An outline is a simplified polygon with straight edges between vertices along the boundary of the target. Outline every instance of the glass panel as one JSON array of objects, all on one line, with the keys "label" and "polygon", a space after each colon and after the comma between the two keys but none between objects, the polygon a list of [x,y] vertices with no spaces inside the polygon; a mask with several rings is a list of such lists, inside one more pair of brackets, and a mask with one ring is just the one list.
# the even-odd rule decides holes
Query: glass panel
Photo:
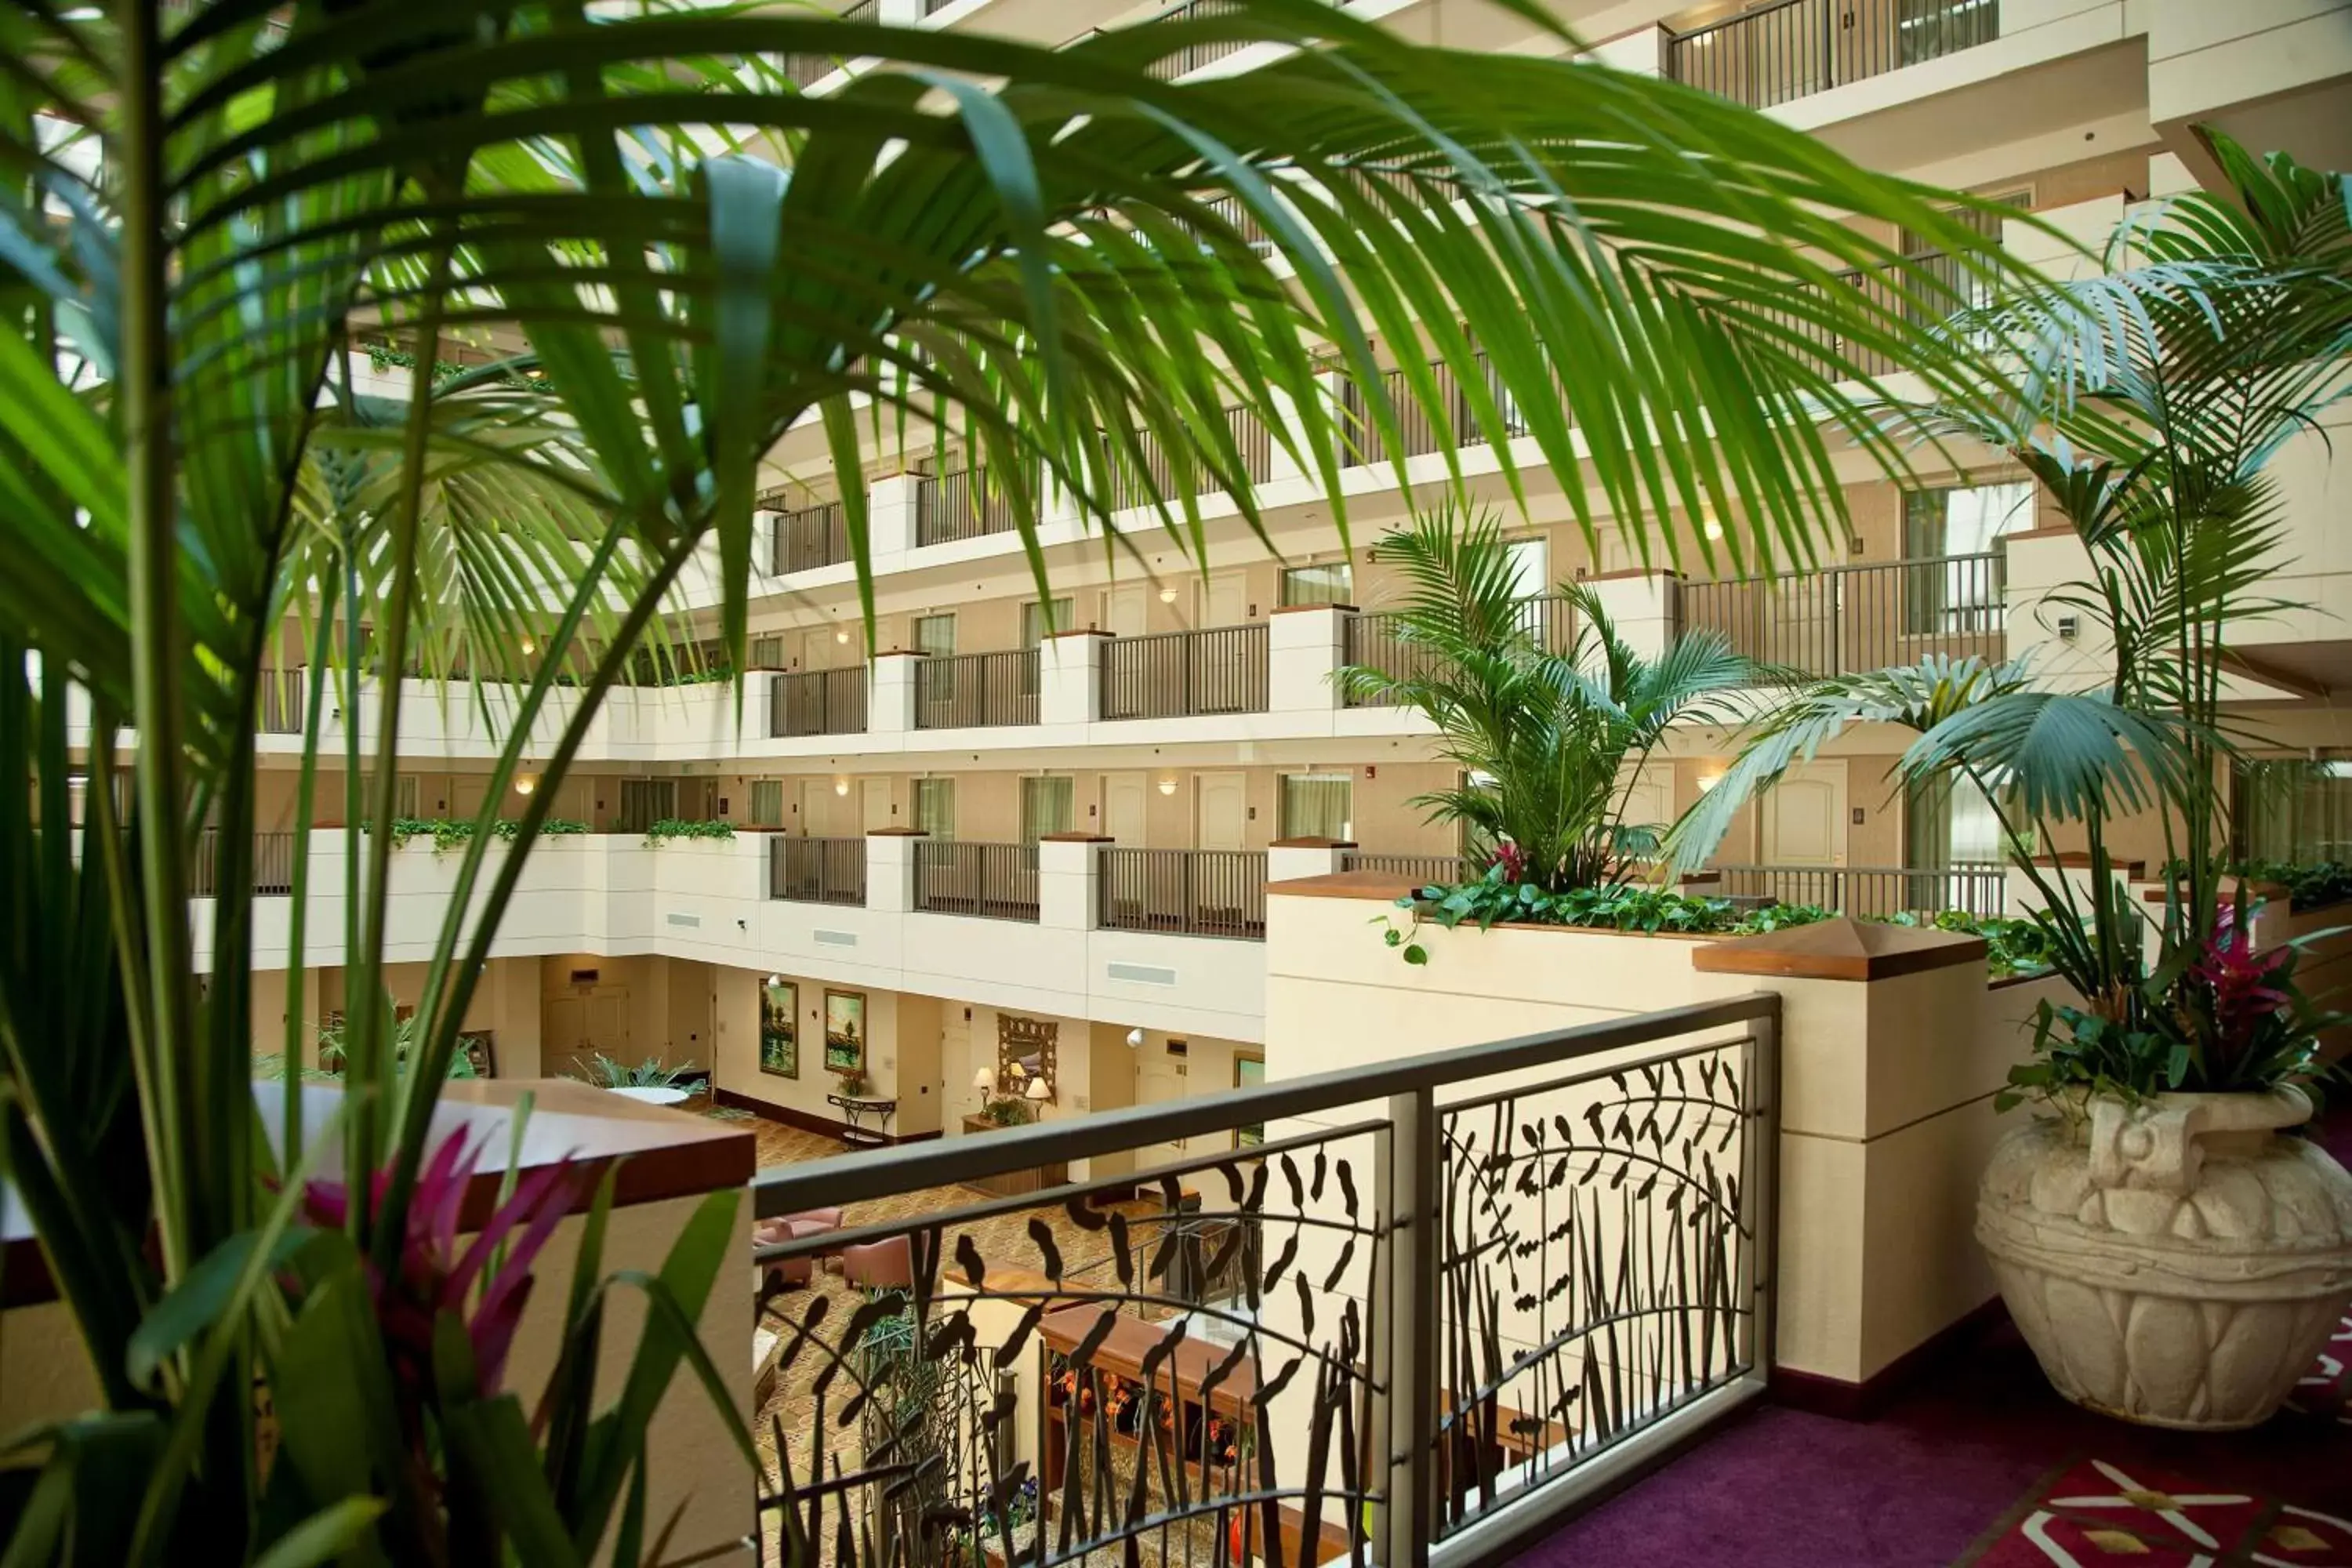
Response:
[{"label": "glass panel", "polygon": [[917,650],[929,656],[940,658],[952,657],[956,651],[956,617],[951,614],[919,616],[913,625],[914,645]]},{"label": "glass panel", "polygon": [[1533,598],[1546,594],[1550,588],[1548,541],[1539,537],[1509,542],[1505,548],[1514,579],[1515,593],[1521,598]]},{"label": "glass panel", "polygon": [[954,837],[954,797],[953,780],[947,778],[920,778],[914,781],[915,826],[935,839],[949,840]]},{"label": "glass panel", "polygon": [[783,805],[783,788],[782,780],[761,779],[752,781],[751,789],[750,821],[754,826],[779,827],[782,826]]},{"label": "glass panel", "polygon": [[1346,562],[1288,568],[1282,573],[1281,601],[1285,605],[1352,604],[1352,566]]},{"label": "glass panel", "polygon": [[1023,843],[1034,844],[1044,835],[1070,832],[1074,811],[1074,780],[1070,777],[1025,777],[1022,781]]},{"label": "glass panel", "polygon": [[2254,760],[2241,766],[2234,800],[2239,850],[2247,858],[2306,863],[2352,859],[2352,761]]},{"label": "glass panel", "polygon": [[1279,816],[1282,838],[1315,837],[1346,841],[1352,840],[1352,776],[1345,773],[1305,773],[1282,776]]},{"label": "glass panel", "polygon": [[1025,649],[1037,647],[1048,634],[1070,628],[1073,619],[1073,599],[1067,596],[1060,596],[1050,601],[1050,606],[1034,601],[1024,603],[1021,610],[1021,647]]}]

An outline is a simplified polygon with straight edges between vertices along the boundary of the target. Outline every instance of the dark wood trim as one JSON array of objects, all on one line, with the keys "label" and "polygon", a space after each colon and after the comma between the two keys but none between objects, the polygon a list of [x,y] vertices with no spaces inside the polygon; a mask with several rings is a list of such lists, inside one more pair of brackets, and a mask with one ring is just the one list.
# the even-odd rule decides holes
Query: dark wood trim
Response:
[{"label": "dark wood trim", "polygon": [[1300,837],[1288,838],[1278,838],[1270,842],[1268,847],[1316,849],[1355,849],[1360,847],[1357,841],[1311,837]]},{"label": "dark wood trim", "polygon": [[928,650],[894,647],[877,651],[872,657],[876,661],[882,658],[899,657],[920,658],[931,657]]},{"label": "dark wood trim", "polygon": [[928,837],[928,830],[908,827],[886,827],[867,830],[863,837]]},{"label": "dark wood trim", "polygon": [[1391,901],[1416,891],[1417,884],[1411,879],[1390,873],[1357,870],[1274,882],[1268,885],[1268,895]]},{"label": "dark wood trim", "polygon": [[1683,574],[1677,570],[1667,568],[1649,568],[1636,567],[1590,575],[1576,581],[1587,584],[1658,577],[1680,581]]},{"label": "dark wood trim", "polygon": [[[2032,857],[2032,862],[2035,866],[2073,868],[2089,868],[2093,858],[2087,851],[2068,851],[2051,855]],[[2124,874],[2128,879],[2138,879],[2145,874],[2145,862],[2137,860],[2116,860],[2110,858],[2111,870]]]},{"label": "dark wood trim", "polygon": [[1988,946],[1984,939],[1922,928],[1895,927],[1841,917],[1810,925],[1713,942],[1693,952],[1693,967],[1702,972],[1776,977],[1869,982],[1948,967],[1986,964]]},{"label": "dark wood trim", "polygon": [[1074,831],[1041,835],[1038,842],[1077,843],[1115,843],[1116,839],[1110,836]]},{"label": "dark wood trim", "polygon": [[1269,616],[1324,610],[1354,614],[1360,613],[1356,605],[1339,603],[1274,605],[1267,613]]},{"label": "dark wood trim", "polygon": [[1805,1412],[1849,1421],[1872,1421],[1930,1372],[1962,1352],[2009,1319],[2005,1305],[1996,1294],[1858,1384],[1777,1365],[1769,1370],[1768,1394],[1776,1403]]},{"label": "dark wood trim", "polygon": [[1053,632],[1046,634],[1046,640],[1057,640],[1063,638],[1089,637],[1110,638],[1116,634],[1090,626]]},{"label": "dark wood trim", "polygon": [[[712,1100],[720,1107],[745,1110],[796,1130],[841,1141],[848,1124],[714,1085]],[[846,1145],[853,1151],[858,1147],[892,1146],[938,1140],[942,1134],[936,1130],[908,1134],[879,1134],[883,1141],[879,1145],[867,1140]]]}]

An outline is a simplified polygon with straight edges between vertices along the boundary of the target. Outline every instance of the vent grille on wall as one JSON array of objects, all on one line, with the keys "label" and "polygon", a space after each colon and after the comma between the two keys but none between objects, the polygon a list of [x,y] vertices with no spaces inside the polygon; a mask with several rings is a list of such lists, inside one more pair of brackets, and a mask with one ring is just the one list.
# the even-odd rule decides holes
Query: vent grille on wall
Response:
[{"label": "vent grille on wall", "polygon": [[666,922],[672,927],[691,928],[698,928],[702,922],[698,915],[672,912],[666,916]]},{"label": "vent grille on wall", "polygon": [[1140,984],[1172,986],[1178,983],[1178,973],[1174,968],[1111,961],[1107,967],[1108,978]]},{"label": "vent grille on wall", "polygon": [[856,932],[818,930],[813,933],[814,942],[819,945],[856,948],[858,944],[858,938]]}]

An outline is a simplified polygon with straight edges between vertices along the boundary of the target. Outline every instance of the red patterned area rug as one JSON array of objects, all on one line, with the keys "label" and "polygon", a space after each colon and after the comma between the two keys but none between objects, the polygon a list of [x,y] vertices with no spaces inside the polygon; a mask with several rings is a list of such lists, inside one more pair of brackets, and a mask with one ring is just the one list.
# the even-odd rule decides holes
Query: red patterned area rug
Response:
[{"label": "red patterned area rug", "polygon": [[2232,1568],[2236,1565],[2309,1564],[2315,1568],[2352,1568],[2352,1521],[2251,1490],[2217,1486],[2141,1464],[2093,1458],[2072,1463],[2043,1481],[1984,1546],[1959,1560],[1972,1568],[2087,1568],[2109,1564],[2145,1568]]}]

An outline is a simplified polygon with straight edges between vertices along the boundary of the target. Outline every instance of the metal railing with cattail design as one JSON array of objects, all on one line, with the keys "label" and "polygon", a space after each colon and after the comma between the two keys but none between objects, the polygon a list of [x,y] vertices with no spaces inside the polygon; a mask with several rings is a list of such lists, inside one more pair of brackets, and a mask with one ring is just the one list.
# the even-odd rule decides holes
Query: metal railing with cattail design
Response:
[{"label": "metal railing with cattail design", "polygon": [[768,897],[773,900],[863,908],[866,900],[866,845],[863,838],[821,837],[793,837],[777,834],[769,842],[770,873]]},{"label": "metal railing with cattail design", "polygon": [[2007,896],[2006,870],[2000,863],[1981,862],[1938,868],[1871,868],[1733,865],[1716,867],[1685,881],[1688,891],[1750,901],[1817,906],[1852,916],[1883,918],[1899,914],[1934,915],[1950,910],[1990,920],[2005,913]]},{"label": "metal railing with cattail design", "polygon": [[[1405,614],[1400,611],[1370,611],[1344,616],[1342,626],[1342,656],[1344,664],[1368,668],[1401,680],[1433,675],[1443,659],[1436,648],[1404,636]],[[1547,595],[1528,598],[1518,606],[1524,630],[1549,651],[1564,655],[1573,649],[1578,626],[1574,602],[1563,595]],[[1391,706],[1395,700],[1386,693],[1358,691],[1341,687],[1341,704],[1350,708]]]},{"label": "metal railing with cattail design", "polygon": [[915,843],[913,903],[916,910],[1035,923],[1039,918],[1039,851],[1034,844],[920,841]]},{"label": "metal railing with cattail design", "polygon": [[[261,897],[287,897],[292,892],[295,834],[284,831],[254,833],[249,874],[253,892]],[[200,833],[190,868],[190,896],[203,898],[218,897],[220,891],[221,837],[218,829],[205,828]]]},{"label": "metal railing with cattail design", "polygon": [[1410,878],[1416,886],[1453,886],[1466,881],[1472,874],[1470,858],[1465,856],[1383,854],[1348,850],[1341,853],[1340,868],[1344,871],[1363,871]]},{"label": "metal railing with cattail design", "polygon": [[1102,928],[1262,941],[1265,936],[1267,856],[1262,851],[1103,847],[1099,852],[1097,921]]},{"label": "metal railing with cattail design", "polygon": [[926,546],[1013,531],[1017,528],[1018,509],[1012,498],[990,479],[987,468],[975,466],[935,475],[919,475],[916,491],[916,543]]},{"label": "metal railing with cattail design", "polygon": [[[762,1409],[761,1561],[850,1568],[963,1564],[1419,1563],[1457,1538],[1468,1563],[1473,1534],[1524,1538],[1762,1391],[1771,1340],[1779,1001],[1760,994],[1150,1105],[1116,1109],[767,1170],[752,1184],[762,1222],[832,1208],[842,1228],[773,1225],[754,1246],[761,1325],[774,1346]],[[819,1256],[836,1258],[851,1296],[813,1281]]]},{"label": "metal railing with cattail design", "polygon": [[847,563],[852,557],[843,503],[837,501],[777,511],[772,531],[770,562],[772,574],[788,574]]},{"label": "metal railing with cattail design", "polygon": [[863,665],[845,668],[782,673],[772,677],[770,735],[776,738],[863,733],[867,724],[867,670]]},{"label": "metal railing with cattail design", "polygon": [[1681,630],[1710,629],[1722,635],[1736,652],[1769,668],[1815,678],[1867,672],[1935,655],[2000,659],[2006,655],[2005,556],[1995,552],[1789,574],[1779,577],[1680,584],[1678,595]]},{"label": "metal railing with cattail design", "polygon": [[1270,643],[1267,625],[1255,624],[1108,639],[1103,646],[1100,698],[1100,718],[1113,721],[1267,711],[1269,703]]},{"label": "metal railing with cattail design", "polygon": [[1039,722],[1040,653],[1032,648],[925,658],[916,667],[914,725],[922,730],[1028,725]]},{"label": "metal railing with cattail design", "polygon": [[1766,108],[1994,41],[2000,34],[1998,0],[1779,0],[1686,33],[1668,32],[1666,68],[1672,79],[1753,108]]}]

